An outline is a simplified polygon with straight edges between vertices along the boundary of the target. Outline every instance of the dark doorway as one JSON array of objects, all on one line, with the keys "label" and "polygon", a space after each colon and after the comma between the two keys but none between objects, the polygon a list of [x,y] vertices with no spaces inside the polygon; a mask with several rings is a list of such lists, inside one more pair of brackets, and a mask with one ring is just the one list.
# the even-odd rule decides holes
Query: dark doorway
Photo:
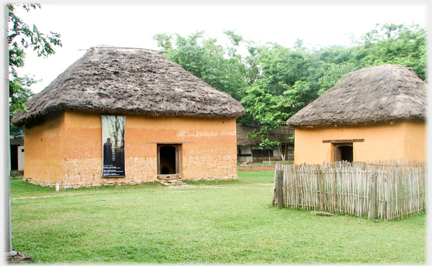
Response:
[{"label": "dark doorway", "polygon": [[347,161],[352,162],[353,160],[353,147],[351,146],[341,146],[339,147],[341,154],[341,160],[343,161]]},{"label": "dark doorway", "polygon": [[334,161],[344,161],[353,162],[353,146],[350,142],[350,144],[346,143],[348,144],[341,144],[335,145],[334,156]]},{"label": "dark doorway", "polygon": [[18,149],[19,145],[10,145],[11,159],[11,170],[18,170]]},{"label": "dark doorway", "polygon": [[180,174],[180,145],[178,144],[159,144],[158,147],[158,175],[176,175]]},{"label": "dark doorway", "polygon": [[171,146],[164,146],[160,148],[160,173],[163,174],[175,174],[176,172],[176,151],[175,147]]}]

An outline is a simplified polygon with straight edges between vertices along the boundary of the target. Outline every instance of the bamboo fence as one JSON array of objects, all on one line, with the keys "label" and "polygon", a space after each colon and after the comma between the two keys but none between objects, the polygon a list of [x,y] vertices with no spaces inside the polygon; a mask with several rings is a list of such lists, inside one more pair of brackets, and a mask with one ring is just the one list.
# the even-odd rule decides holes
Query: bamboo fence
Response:
[{"label": "bamboo fence", "polygon": [[425,161],[415,161],[393,160],[385,161],[360,163],[356,162],[351,163],[347,162],[325,163],[321,165],[287,165],[277,164],[275,168],[275,178],[272,204],[281,207],[310,210],[320,210],[335,213],[344,213],[372,219],[380,219],[389,220],[397,218],[403,218],[414,213],[425,211],[426,199],[425,187],[426,169]]}]

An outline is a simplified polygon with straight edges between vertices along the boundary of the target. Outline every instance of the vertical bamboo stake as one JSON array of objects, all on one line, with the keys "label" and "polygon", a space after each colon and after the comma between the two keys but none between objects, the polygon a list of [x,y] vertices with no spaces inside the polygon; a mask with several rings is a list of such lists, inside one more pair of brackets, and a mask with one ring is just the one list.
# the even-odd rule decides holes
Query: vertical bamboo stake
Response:
[{"label": "vertical bamboo stake", "polygon": [[421,178],[419,169],[417,168],[418,181],[417,185],[418,201],[418,211],[420,211],[421,210],[420,191]]},{"label": "vertical bamboo stake", "polygon": [[298,173],[300,166],[296,166],[294,167],[293,168],[293,201],[292,206],[293,208],[297,208],[298,196],[297,188],[298,186],[298,177],[297,179]]},{"label": "vertical bamboo stake", "polygon": [[289,178],[290,182],[289,184],[290,190],[290,205],[288,205],[292,208],[295,201],[295,196],[294,189],[295,183],[294,176],[294,172],[295,166],[290,166]]},{"label": "vertical bamboo stake", "polygon": [[281,170],[277,170],[276,172],[277,184],[277,190],[276,188],[277,194],[277,207],[279,208],[283,208],[283,192],[282,185],[283,187],[282,178],[282,172]]},{"label": "vertical bamboo stake", "polygon": [[389,188],[390,182],[388,174],[387,177],[385,180],[384,186],[385,192],[385,198],[384,203],[385,201],[385,206],[386,214],[385,219],[389,220],[390,210],[390,191],[390,186]]},{"label": "vertical bamboo stake", "polygon": [[324,181],[324,175],[323,170],[319,165],[317,168],[318,181],[317,184],[317,190],[319,193],[319,206],[320,210],[324,210],[324,184],[323,179]]},{"label": "vertical bamboo stake", "polygon": [[275,167],[274,183],[273,188],[273,194],[271,202],[271,206],[272,204],[273,206],[277,203],[275,202],[276,198],[277,182],[277,174],[276,174],[278,169],[280,169],[280,165],[278,163]]},{"label": "vertical bamboo stake", "polygon": [[377,174],[375,169],[374,169],[370,171],[371,177],[371,186],[370,193],[371,197],[369,211],[369,219],[375,219],[377,212],[376,214],[377,209],[376,207],[377,201],[376,203],[377,197]]},{"label": "vertical bamboo stake", "polygon": [[287,177],[287,173],[288,173],[286,165],[283,168],[282,176],[283,184],[283,203],[286,208],[288,205],[288,192]]}]

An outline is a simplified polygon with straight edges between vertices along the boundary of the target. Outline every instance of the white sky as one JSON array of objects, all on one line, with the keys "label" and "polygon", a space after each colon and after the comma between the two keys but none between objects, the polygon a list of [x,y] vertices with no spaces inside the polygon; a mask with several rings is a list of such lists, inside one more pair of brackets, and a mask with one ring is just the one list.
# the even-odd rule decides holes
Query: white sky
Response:
[{"label": "white sky", "polygon": [[224,44],[223,31],[232,29],[247,39],[263,44],[267,42],[276,42],[286,47],[291,47],[297,38],[302,39],[307,47],[336,45],[350,45],[350,35],[357,37],[373,29],[377,23],[411,24],[415,23],[426,27],[426,4],[420,4],[400,5],[402,4],[326,5],[311,4],[307,5],[281,4],[262,5],[238,4],[201,5],[195,4],[180,5],[166,4],[160,5],[154,4],[128,5],[114,4],[56,4],[42,3],[42,9],[18,13],[29,24],[35,23],[44,34],[51,31],[60,33],[63,47],[55,47],[56,54],[46,58],[37,58],[34,53],[28,52],[26,64],[20,73],[33,75],[41,82],[32,86],[32,91],[36,93],[44,88],[69,66],[85,53],[84,49],[103,44],[122,47],[133,47],[153,49],[159,49],[152,37],[158,33],[178,33],[183,36],[202,30],[210,37],[218,39],[220,44]]}]

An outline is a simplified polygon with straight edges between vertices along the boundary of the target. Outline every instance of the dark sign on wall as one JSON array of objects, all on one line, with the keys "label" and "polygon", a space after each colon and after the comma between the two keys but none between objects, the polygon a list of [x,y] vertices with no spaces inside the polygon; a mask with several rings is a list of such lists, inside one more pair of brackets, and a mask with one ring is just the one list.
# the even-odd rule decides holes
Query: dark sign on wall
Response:
[{"label": "dark sign on wall", "polygon": [[102,141],[103,147],[102,151],[103,165],[102,178],[119,177],[125,177],[125,116],[111,115],[101,115],[102,123]]}]

